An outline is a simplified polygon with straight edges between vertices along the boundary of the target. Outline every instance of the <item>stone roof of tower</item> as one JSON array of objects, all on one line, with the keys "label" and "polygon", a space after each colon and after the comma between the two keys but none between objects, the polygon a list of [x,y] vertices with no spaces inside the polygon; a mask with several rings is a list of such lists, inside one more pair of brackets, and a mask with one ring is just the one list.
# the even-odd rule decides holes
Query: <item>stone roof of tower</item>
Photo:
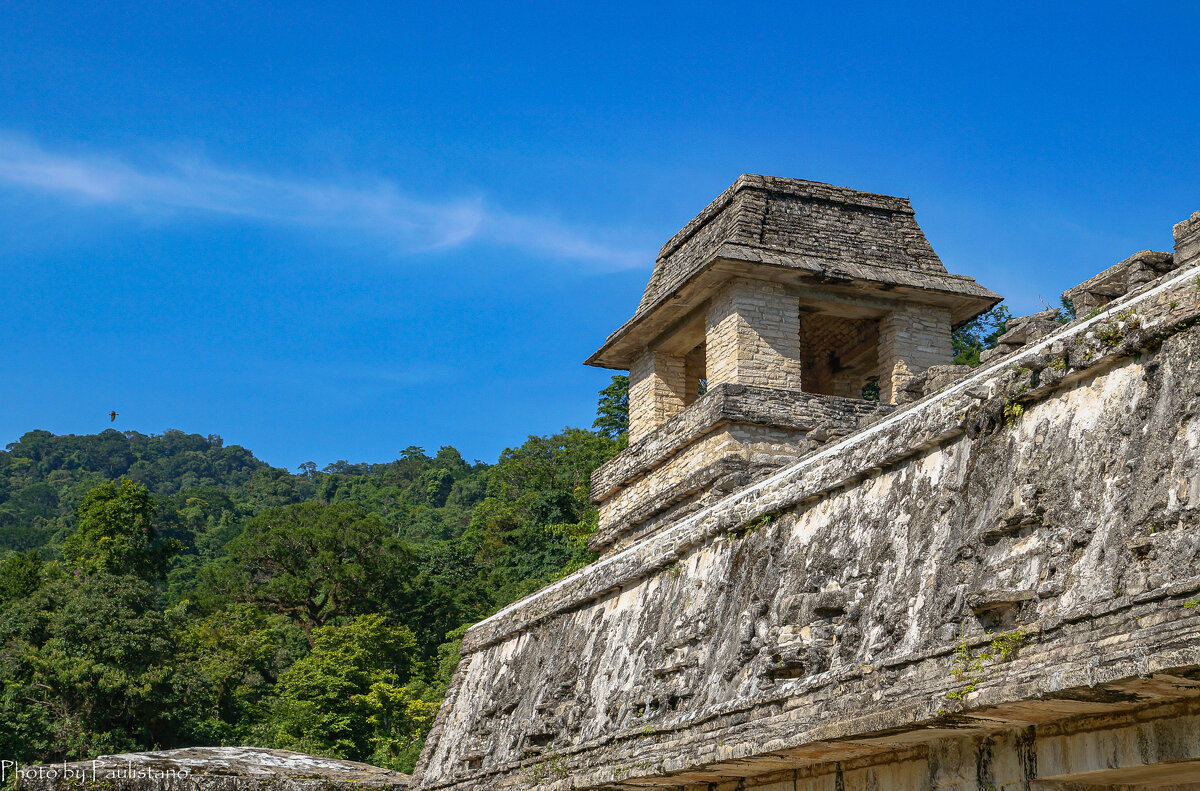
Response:
[{"label": "stone roof of tower", "polygon": [[915,213],[907,199],[864,192],[811,181],[748,174],[742,176],[677,233],[659,251],[653,272],[637,311],[644,311],[675,289],[724,245],[736,245],[769,252],[780,252],[828,265],[862,264],[946,275],[947,271],[915,220]]},{"label": "stone roof of tower", "polygon": [[778,278],[789,269],[811,284],[857,283],[885,289],[901,289],[926,298],[934,294],[950,305],[956,326],[997,304],[1002,297],[976,283],[971,277],[949,274],[917,223],[909,200],[804,180],[745,174],[681,229],[660,250],[651,276],[635,315],[612,335],[587,364],[625,368],[631,351],[619,342],[646,322],[642,321],[665,304],[685,300],[689,306],[705,295],[702,288],[694,294],[685,288],[716,264],[725,264],[726,278],[737,274],[730,265],[741,262],[743,271],[775,269]]}]

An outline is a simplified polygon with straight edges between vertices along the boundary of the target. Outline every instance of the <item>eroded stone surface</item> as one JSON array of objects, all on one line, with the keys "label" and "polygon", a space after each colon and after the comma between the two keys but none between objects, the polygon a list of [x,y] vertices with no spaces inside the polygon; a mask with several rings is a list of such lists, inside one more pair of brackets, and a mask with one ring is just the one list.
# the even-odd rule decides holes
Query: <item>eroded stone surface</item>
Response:
[{"label": "eroded stone surface", "polygon": [[171,750],[102,756],[92,761],[24,767],[17,776],[17,787],[22,791],[64,791],[68,789],[90,788],[129,791],[349,791],[353,789],[408,789],[411,781],[408,775],[362,763],[318,757],[289,751],[247,747],[199,747]]}]

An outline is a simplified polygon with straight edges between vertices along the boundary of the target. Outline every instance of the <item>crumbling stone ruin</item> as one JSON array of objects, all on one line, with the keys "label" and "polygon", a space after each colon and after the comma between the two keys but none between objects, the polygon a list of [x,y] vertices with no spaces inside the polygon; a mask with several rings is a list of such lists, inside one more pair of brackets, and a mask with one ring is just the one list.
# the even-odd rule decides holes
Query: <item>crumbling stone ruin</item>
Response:
[{"label": "crumbling stone ruin", "polygon": [[101,756],[89,761],[6,768],[7,780],[12,780],[19,791],[70,791],[83,788],[104,789],[112,791],[402,791],[409,788],[409,775],[356,762],[317,757],[284,750],[246,747],[197,747],[192,748]]},{"label": "crumbling stone ruin", "polygon": [[924,237],[906,200],[789,179],[743,176],[663,247],[638,311],[587,362],[630,372],[630,447],[594,473],[592,489],[600,511],[596,562],[499,612],[468,630],[459,667],[413,778],[418,789],[877,791],[920,789],[1200,789],[1200,212],[1175,227],[1173,253],[1142,252],[1067,292],[1079,310],[1070,324],[1051,311],[1016,320],[980,368],[951,365],[950,332],[1000,299],[969,278],[948,273]]}]

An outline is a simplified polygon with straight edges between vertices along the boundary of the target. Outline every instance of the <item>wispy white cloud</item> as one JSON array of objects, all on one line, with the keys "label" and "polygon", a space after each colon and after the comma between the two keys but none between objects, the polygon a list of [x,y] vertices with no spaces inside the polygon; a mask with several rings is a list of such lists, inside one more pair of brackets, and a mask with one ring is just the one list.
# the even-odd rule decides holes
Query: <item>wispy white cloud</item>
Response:
[{"label": "wispy white cloud", "polygon": [[387,179],[359,179],[346,183],[273,175],[221,167],[201,157],[163,156],[140,160],[108,154],[55,151],[27,138],[0,133],[0,187],[32,191],[78,203],[181,218],[224,216],[257,223],[289,226],[339,236],[347,234],[376,239],[395,252],[407,254],[454,248],[473,243],[505,246],[541,257],[584,262],[603,269],[632,268],[651,264],[653,251],[615,242],[594,230],[574,227],[549,218],[527,215],[497,207],[480,198],[441,201],[415,197]]}]

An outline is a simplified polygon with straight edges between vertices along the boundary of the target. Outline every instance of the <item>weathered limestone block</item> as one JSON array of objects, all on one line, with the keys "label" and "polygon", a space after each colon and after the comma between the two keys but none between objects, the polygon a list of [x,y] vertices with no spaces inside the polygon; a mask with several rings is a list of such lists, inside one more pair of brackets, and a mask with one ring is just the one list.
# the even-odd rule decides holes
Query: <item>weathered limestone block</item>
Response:
[{"label": "weathered limestone block", "polygon": [[998,343],[1004,345],[1022,346],[1045,337],[1058,329],[1060,313],[1059,309],[1053,308],[1029,315],[1011,318],[1007,323],[1005,333],[998,338]]},{"label": "weathered limestone block", "polygon": [[938,393],[973,373],[974,369],[968,365],[952,365],[932,365],[923,373],[909,376],[906,382],[897,384],[893,398],[897,404],[909,404],[929,395]]},{"label": "weathered limestone block", "polygon": [[1174,245],[1175,252],[1174,257],[1175,267],[1181,267],[1188,266],[1200,261],[1200,210],[1192,214],[1189,219],[1175,225],[1173,229]]},{"label": "weathered limestone block", "polygon": [[798,789],[1020,789],[1200,782],[1191,737],[1200,689],[1200,301],[1195,268],[1172,273],[1120,296],[1095,317],[1084,317],[800,460],[681,518],[473,626],[464,639],[463,658],[416,772],[421,789]]},{"label": "weathered limestone block", "polygon": [[922,395],[927,395],[937,393],[949,386],[965,378],[973,373],[973,369],[967,365],[943,365],[941,366],[932,366],[927,370]]},{"label": "weathered limestone block", "polygon": [[1113,300],[1171,271],[1185,261],[1178,261],[1169,253],[1146,250],[1135,254],[1063,293],[1063,298],[1071,302],[1079,316],[1085,316],[1099,309]]},{"label": "weathered limestone block", "polygon": [[1054,332],[1058,328],[1061,315],[1059,309],[1050,309],[1033,314],[1014,318],[1007,321],[1006,332],[997,339],[997,344],[994,348],[985,350],[980,355],[980,361],[986,363],[1007,355]]},{"label": "weathered limestone block", "polygon": [[103,756],[91,761],[21,767],[10,771],[20,791],[77,791],[90,788],[108,791],[354,791],[358,789],[396,790],[410,788],[410,777],[398,772],[355,762],[311,756],[289,751],[247,747],[199,747],[173,750]]}]

